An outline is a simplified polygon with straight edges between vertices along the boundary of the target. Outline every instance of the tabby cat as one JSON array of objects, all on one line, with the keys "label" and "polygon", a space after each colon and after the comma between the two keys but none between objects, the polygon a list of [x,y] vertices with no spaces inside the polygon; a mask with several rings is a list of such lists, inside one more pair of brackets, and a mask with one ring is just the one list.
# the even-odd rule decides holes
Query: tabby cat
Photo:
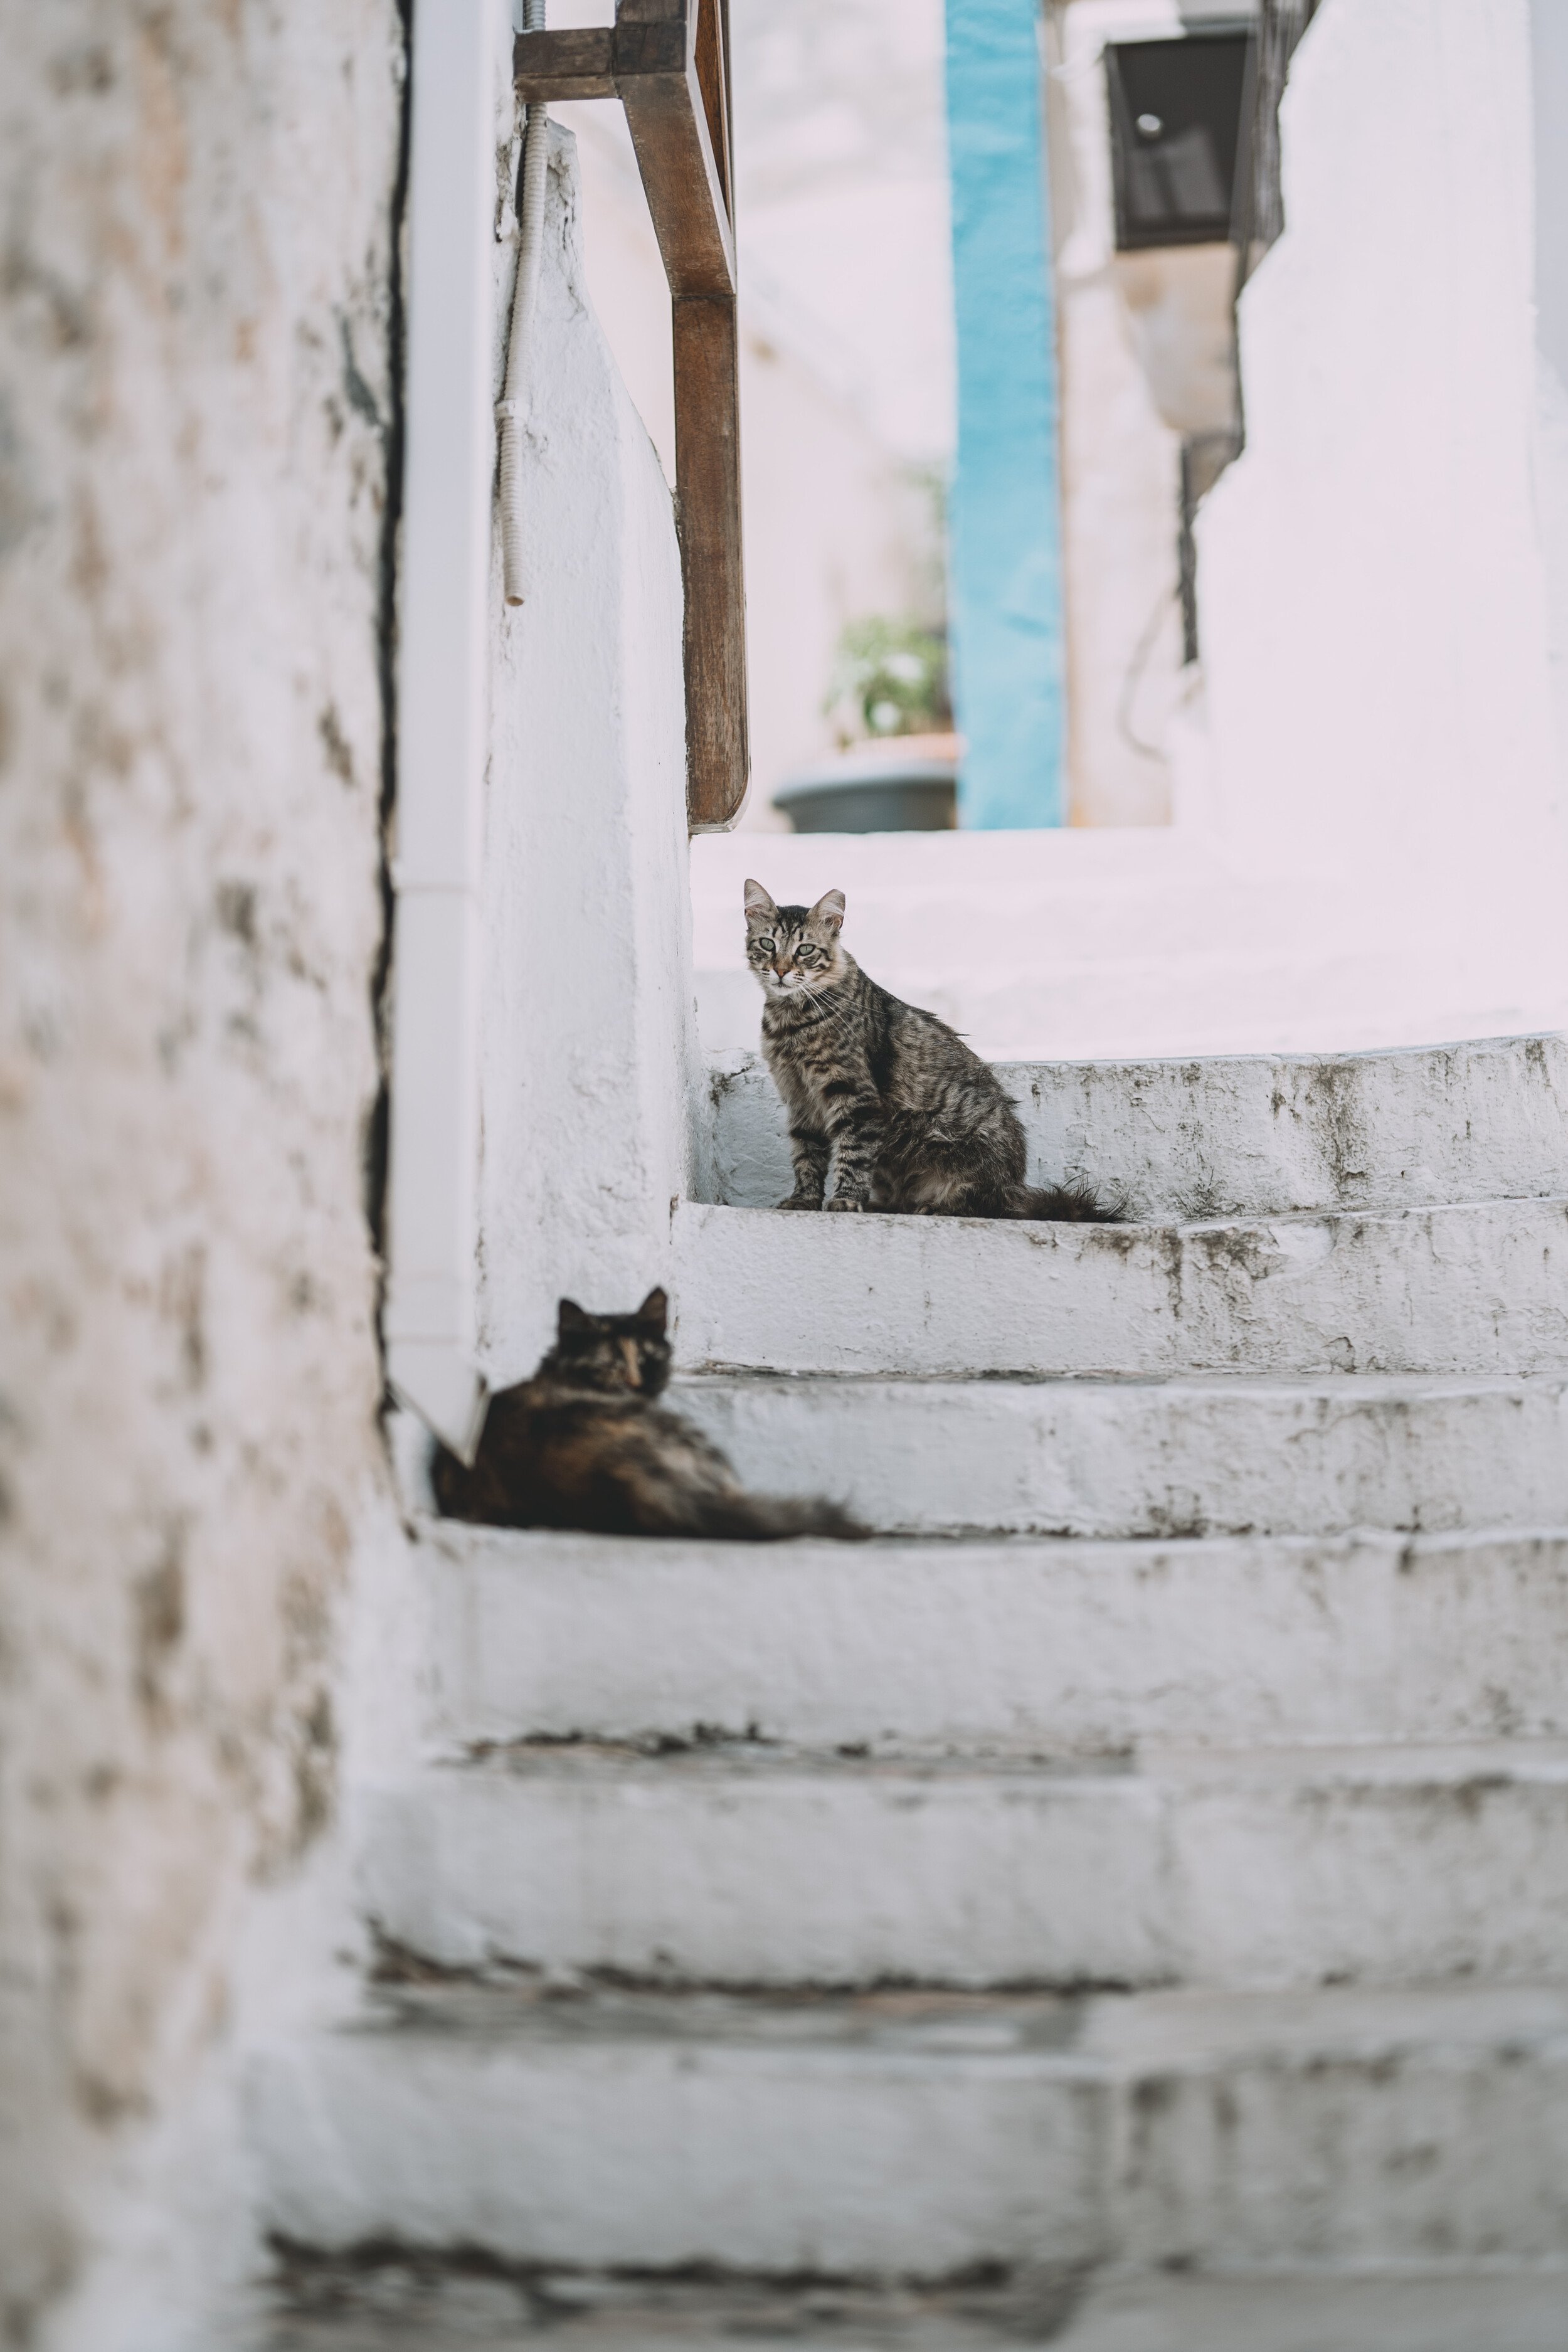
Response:
[{"label": "tabby cat", "polygon": [[857,1539],[868,1532],[827,1500],[756,1496],[742,1488],[724,1455],[691,1423],[653,1402],[668,1383],[670,1363],[666,1293],[655,1288],[633,1315],[594,1315],[567,1299],[560,1301],[557,1340],[531,1380],[492,1396],[472,1470],[442,1447],[432,1468],[437,1507],[447,1517],[502,1527],[552,1527],[613,1533],[772,1540],[807,1534]]},{"label": "tabby cat", "polygon": [[[904,1003],[867,977],[840,942],[846,897],[830,889],[813,907],[778,906],[758,882],[744,884],[748,961],[763,991],[762,1052],[788,1113],[795,1188],[782,1209],[861,1211],[1112,1223],[1115,1215],[1087,1186],[1028,1187],[1026,1134],[994,1070],[939,1018]],[[825,1198],[831,1162],[834,1180],[831,1198]]]}]

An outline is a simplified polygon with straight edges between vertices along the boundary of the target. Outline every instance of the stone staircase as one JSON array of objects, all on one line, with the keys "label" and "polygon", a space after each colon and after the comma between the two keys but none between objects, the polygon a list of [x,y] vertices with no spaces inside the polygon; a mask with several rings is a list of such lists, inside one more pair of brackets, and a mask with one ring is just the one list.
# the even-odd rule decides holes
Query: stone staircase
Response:
[{"label": "stone staircase", "polygon": [[678,1211],[679,1402],[758,1484],[831,1490],[887,1532],[870,1547],[647,1544],[426,1525],[417,1552],[428,1629],[429,1738],[360,1809],[361,1895],[387,1959],[358,2017],[260,2061],[253,2097],[271,2223],[292,2252],[278,2349],[556,2341],[595,2352],[773,2339],[947,2352],[1012,2342],[1102,2352],[1563,2352],[1568,2312],[1568,1045],[1531,1038],[1364,1057],[1014,1067],[1040,1175],[1115,1178],[1140,1223],[1107,1228],[773,1216],[785,1182],[776,1108],[753,1063],[731,1055],[713,1076],[725,1202]]}]

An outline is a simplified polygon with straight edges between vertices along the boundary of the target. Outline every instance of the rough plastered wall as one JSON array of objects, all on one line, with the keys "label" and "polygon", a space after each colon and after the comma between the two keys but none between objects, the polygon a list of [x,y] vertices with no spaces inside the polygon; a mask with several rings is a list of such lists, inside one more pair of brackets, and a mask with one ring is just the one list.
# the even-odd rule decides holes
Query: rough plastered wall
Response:
[{"label": "rough plastered wall", "polygon": [[[236,1958],[255,1889],[285,1882],[334,1807],[333,1613],[359,1527],[384,1492],[366,1156],[378,1073],[372,997],[381,937],[382,677],[403,36],[395,1],[8,0],[0,8],[0,2341],[62,2341],[112,2352],[135,2334],[126,2301],[92,2295],[153,2146],[170,2139],[233,2021]],[[185,2341],[171,2304],[149,2346]]]},{"label": "rough plastered wall", "polygon": [[[628,1310],[670,1274],[673,1201],[701,1190],[694,1109],[700,1099],[687,856],[680,575],[672,500],[656,452],[588,304],[579,231],[576,145],[571,132],[552,124],[521,496],[532,564],[525,604],[510,612],[501,604],[499,558],[492,585],[491,752],[487,803],[482,1037],[481,1315],[484,1369],[494,1388],[525,1376],[552,1337],[561,1296],[605,1311]],[[500,396],[513,259],[498,250],[496,383]]]},{"label": "rough plastered wall", "polygon": [[1220,825],[1232,845],[1294,878],[1312,871],[1337,889],[1337,924],[1348,944],[1405,940],[1407,1003],[1390,1009],[1390,1034],[1411,1033],[1410,1006],[1430,1006],[1429,1036],[1552,1024],[1568,1014],[1568,968],[1560,923],[1564,866],[1560,753],[1552,703],[1538,452],[1531,44],[1528,0],[1325,0],[1295,57],[1281,113],[1285,232],[1245,291],[1239,321],[1247,443],[1199,518],[1199,597]]},{"label": "rough plastered wall", "polygon": [[1547,589],[1548,634],[1560,778],[1568,784],[1568,144],[1561,134],[1568,101],[1568,14],[1556,0],[1531,0],[1531,51],[1534,152],[1537,399],[1534,472]]}]

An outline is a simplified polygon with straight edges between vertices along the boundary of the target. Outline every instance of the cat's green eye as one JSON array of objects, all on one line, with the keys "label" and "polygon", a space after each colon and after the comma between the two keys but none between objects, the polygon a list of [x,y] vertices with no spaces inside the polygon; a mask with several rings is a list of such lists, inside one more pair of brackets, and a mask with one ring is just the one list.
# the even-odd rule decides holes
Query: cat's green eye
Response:
[{"label": "cat's green eye", "polygon": [[775,943],[772,938],[759,938],[754,943],[757,949],[771,956],[775,950]]}]

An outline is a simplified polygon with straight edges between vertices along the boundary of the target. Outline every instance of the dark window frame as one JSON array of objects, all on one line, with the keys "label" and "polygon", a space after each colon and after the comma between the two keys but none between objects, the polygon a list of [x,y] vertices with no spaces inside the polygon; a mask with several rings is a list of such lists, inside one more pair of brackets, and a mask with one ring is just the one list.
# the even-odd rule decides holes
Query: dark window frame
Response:
[{"label": "dark window frame", "polygon": [[[1181,35],[1107,43],[1103,53],[1110,115],[1116,250],[1136,251],[1233,241],[1239,191],[1247,184],[1251,167],[1251,122],[1256,44],[1255,27],[1245,19],[1206,25]],[[1138,129],[1140,114],[1155,110],[1154,95],[1162,121],[1175,118],[1175,128],[1151,138]],[[1206,74],[1216,86],[1207,103],[1196,100],[1194,87]],[[1197,202],[1197,188],[1206,172],[1214,190],[1211,203]]]}]

